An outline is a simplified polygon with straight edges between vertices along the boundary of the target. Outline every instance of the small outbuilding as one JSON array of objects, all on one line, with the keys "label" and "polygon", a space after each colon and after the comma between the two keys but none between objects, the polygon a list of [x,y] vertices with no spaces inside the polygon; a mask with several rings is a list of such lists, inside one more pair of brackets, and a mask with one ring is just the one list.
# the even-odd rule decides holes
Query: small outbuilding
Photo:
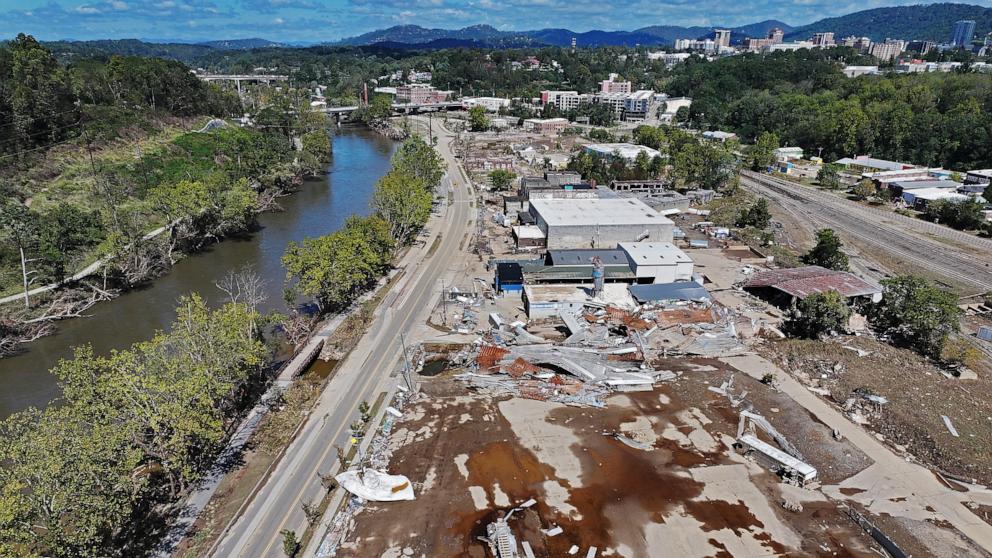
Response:
[{"label": "small outbuilding", "polygon": [[877,302],[881,300],[882,287],[848,272],[831,270],[818,266],[807,266],[796,268],[775,270],[755,273],[744,285],[744,289],[781,307],[787,307],[797,300],[801,300],[812,294],[834,290],[847,299],[862,299]]}]

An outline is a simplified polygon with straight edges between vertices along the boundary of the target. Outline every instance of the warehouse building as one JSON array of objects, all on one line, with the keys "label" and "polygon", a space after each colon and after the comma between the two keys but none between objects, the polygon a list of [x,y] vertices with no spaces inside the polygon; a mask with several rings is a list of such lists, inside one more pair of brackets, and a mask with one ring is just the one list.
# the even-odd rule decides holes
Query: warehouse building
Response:
[{"label": "warehouse building", "polygon": [[593,248],[613,248],[622,242],[672,242],[674,223],[638,199],[539,199],[530,201],[529,211],[546,240],[545,244],[548,249]]},{"label": "warehouse building", "polygon": [[636,278],[638,283],[647,282],[660,284],[691,280],[693,271],[693,260],[681,250],[670,242],[620,242],[618,248],[626,254],[628,263]]}]

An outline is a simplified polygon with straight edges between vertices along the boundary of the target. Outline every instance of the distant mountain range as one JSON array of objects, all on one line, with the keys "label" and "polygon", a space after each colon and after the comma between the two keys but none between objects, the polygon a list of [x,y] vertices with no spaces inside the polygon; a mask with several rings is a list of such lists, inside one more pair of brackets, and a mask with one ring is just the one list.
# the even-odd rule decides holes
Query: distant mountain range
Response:
[{"label": "distant mountain range", "polygon": [[[477,25],[454,30],[425,28],[417,25],[401,25],[371,32],[334,42],[321,43],[330,46],[360,46],[377,50],[432,50],[461,47],[476,48],[513,48],[547,46],[569,46],[574,37],[579,47],[603,46],[670,45],[677,39],[711,37],[714,27],[650,26],[630,31],[595,31],[577,32],[567,29],[545,29],[526,31],[501,31],[489,25]],[[833,32],[837,39],[850,35],[865,36],[877,41],[887,38],[922,39],[944,42],[949,39],[954,22],[963,19],[976,20],[976,39],[992,31],[992,8],[977,5],[942,3],[933,4],[870,9],[838,17],[827,18],[804,26],[794,27],[775,19],[736,27],[723,27],[731,29],[731,42],[737,43],[748,37],[763,37],[774,27],[784,29],[786,40],[807,39],[817,32]],[[191,42],[180,41],[101,40],[95,41],[57,41],[45,43],[61,58],[68,59],[79,56],[96,56],[114,54],[153,56],[189,61],[209,52],[309,46],[303,43],[281,43],[259,38]]]},{"label": "distant mountain range", "polygon": [[786,34],[786,39],[794,40],[807,38],[816,32],[834,32],[837,39],[851,35],[866,36],[875,41],[881,41],[887,38],[930,40],[947,43],[950,39],[954,23],[959,20],[976,20],[976,39],[992,31],[992,8],[966,4],[943,3],[938,4],[892,7],[871,9],[842,16],[825,19],[794,29]]},{"label": "distant mountain range", "polygon": [[817,32],[834,32],[837,39],[851,35],[866,36],[874,40],[882,40],[886,38],[925,39],[943,42],[949,39],[954,22],[963,19],[976,20],[976,36],[980,37],[992,30],[992,8],[966,4],[942,3],[870,9],[838,17],[829,18],[799,27],[793,27],[781,21],[769,20],[738,27],[711,27],[651,26],[629,31],[607,31],[597,30],[578,32],[567,29],[545,29],[526,31],[501,31],[487,25],[478,25],[454,30],[425,28],[415,25],[396,26],[348,38],[331,44],[355,46],[389,43],[395,47],[401,44],[425,46],[442,41],[464,41],[470,44],[497,47],[538,45],[569,46],[574,36],[577,46],[600,46],[669,45],[677,39],[712,37],[713,28],[730,28],[732,42],[739,42],[748,37],[764,37],[771,28],[778,27],[785,31],[787,40],[807,39]]},{"label": "distant mountain range", "polygon": [[[577,45],[582,47],[605,46],[664,45],[682,38],[701,38],[712,33],[712,27],[652,26],[630,31],[611,31],[593,30],[585,32],[578,32],[567,29],[545,29],[526,31],[500,31],[489,25],[479,25],[453,30],[424,28],[416,25],[401,25],[371,32],[342,40],[332,44],[352,46],[362,46],[382,43],[416,45],[425,45],[447,40],[494,46],[569,46],[574,37]],[[788,33],[793,27],[780,21],[768,20],[740,27],[730,27],[733,39],[742,39],[748,36],[764,36],[771,28],[779,27]]]},{"label": "distant mountain range", "polygon": [[280,47],[284,47],[288,45],[259,38],[250,38],[248,39],[220,40],[201,42],[196,44],[210,47],[215,49],[224,50],[249,50],[257,48]]}]

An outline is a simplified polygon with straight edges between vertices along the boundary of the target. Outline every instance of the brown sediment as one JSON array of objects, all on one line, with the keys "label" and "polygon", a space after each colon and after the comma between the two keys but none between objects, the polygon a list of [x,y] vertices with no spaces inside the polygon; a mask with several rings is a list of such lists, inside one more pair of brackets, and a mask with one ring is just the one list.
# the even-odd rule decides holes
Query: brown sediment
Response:
[{"label": "brown sediment", "polygon": [[852,487],[841,487],[839,490],[840,493],[847,496],[853,496],[865,492],[866,490],[860,488]]},{"label": "brown sediment", "polygon": [[729,552],[724,544],[716,540],[711,538],[707,542],[712,546],[718,550],[711,558],[733,558],[732,554]]},{"label": "brown sediment", "polygon": [[[685,503],[685,508],[689,515],[701,522],[703,531],[711,531],[729,529],[739,536],[750,527],[764,528],[763,523],[758,520],[744,503],[739,500],[735,503],[719,500],[705,500],[701,501],[690,501]],[[759,538],[756,534],[755,538]]]}]

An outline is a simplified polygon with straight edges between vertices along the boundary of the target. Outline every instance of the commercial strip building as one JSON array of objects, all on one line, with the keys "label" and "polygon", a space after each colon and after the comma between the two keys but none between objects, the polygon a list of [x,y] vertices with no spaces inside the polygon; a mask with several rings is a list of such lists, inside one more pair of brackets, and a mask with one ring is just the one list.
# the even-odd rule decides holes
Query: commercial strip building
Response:
[{"label": "commercial strip building", "polygon": [[530,200],[529,212],[534,219],[535,225],[545,237],[547,249],[573,248],[613,248],[622,242],[672,242],[674,222],[663,216],[640,200],[612,198],[608,199],[580,199],[566,200],[552,199]]},{"label": "commercial strip building", "polygon": [[448,101],[452,93],[451,91],[445,91],[437,90],[432,86],[425,84],[409,84],[396,87],[396,102],[403,104],[426,104],[439,103]]},{"label": "commercial strip building", "polygon": [[565,118],[560,118],[540,119],[535,118],[523,120],[523,129],[529,131],[536,132],[542,135],[558,135],[568,127],[569,121]]},{"label": "commercial strip building", "polygon": [[461,100],[464,108],[469,109],[477,106],[481,106],[488,112],[498,112],[500,108],[509,106],[510,100],[506,98],[490,97],[468,97]]}]

